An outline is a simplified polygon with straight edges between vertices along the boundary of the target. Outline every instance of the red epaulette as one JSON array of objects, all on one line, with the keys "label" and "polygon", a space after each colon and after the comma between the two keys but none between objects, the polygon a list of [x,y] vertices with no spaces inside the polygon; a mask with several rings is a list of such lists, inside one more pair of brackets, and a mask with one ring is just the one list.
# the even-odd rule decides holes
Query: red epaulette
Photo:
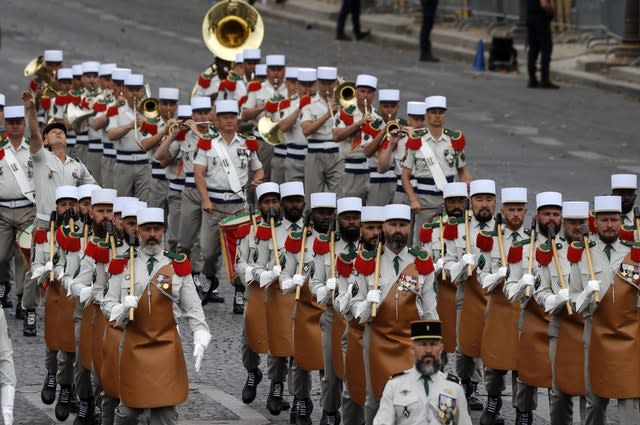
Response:
[{"label": "red epaulette", "polygon": [[542,266],[548,266],[553,258],[553,253],[550,247],[546,247],[546,249],[540,245],[536,248],[536,252],[535,257],[537,262]]},{"label": "red epaulette", "polygon": [[41,96],[40,101],[40,105],[44,110],[48,110],[51,106],[51,98],[48,96]]},{"label": "red epaulette", "polygon": [[630,252],[630,259],[636,263],[640,263],[640,247],[636,246],[632,246]]},{"label": "red epaulette", "polygon": [[323,255],[327,254],[330,250],[330,239],[329,235],[322,234],[318,234],[314,239],[313,244],[313,253],[316,255]]},{"label": "red epaulette", "polygon": [[452,222],[452,218],[450,218],[444,226],[443,233],[443,238],[446,240],[456,240],[458,237],[458,223],[454,223]]},{"label": "red epaulette", "polygon": [[299,253],[302,247],[302,240],[303,232],[296,232],[290,231],[286,239],[284,244],[284,248],[289,252],[295,254]]},{"label": "red epaulette", "polygon": [[458,130],[458,136],[454,138],[455,137],[451,137],[451,142],[452,146],[455,151],[460,151],[464,150],[466,143],[465,137],[463,133],[463,132]]},{"label": "red epaulette", "polygon": [[631,242],[635,242],[635,234],[636,226],[634,225],[629,226],[627,225],[621,225],[619,231],[619,239]]},{"label": "red epaulette", "polygon": [[248,83],[247,88],[248,92],[255,92],[260,90],[261,88],[261,82],[257,81],[252,81]]},{"label": "red epaulette", "polygon": [[578,263],[581,261],[584,250],[584,244],[581,242],[573,242],[567,246],[567,259],[571,264]]},{"label": "red epaulette", "polygon": [[107,116],[110,118],[118,115],[118,107],[117,105],[113,105],[109,107],[107,111]]},{"label": "red epaulette", "polygon": [[93,110],[98,113],[104,112],[107,111],[108,106],[107,104],[100,101],[96,101],[93,105]]},{"label": "red epaulette", "polygon": [[371,275],[375,270],[375,264],[376,250],[369,251],[361,251],[356,257],[354,261],[354,267],[357,272],[362,275],[365,276]]},{"label": "red epaulette", "polygon": [[121,274],[125,269],[128,263],[129,259],[130,258],[123,258],[115,257],[117,258],[112,258],[109,264],[107,272],[113,275]]},{"label": "red epaulette", "polygon": [[362,132],[368,135],[373,138],[375,138],[381,130],[373,127],[371,122],[366,122],[362,127]]},{"label": "red epaulette", "polygon": [[592,233],[597,233],[597,229],[595,225],[595,215],[593,210],[592,209],[589,213],[588,222],[589,232]]},{"label": "red epaulette", "polygon": [[258,140],[254,137],[249,137],[245,139],[245,144],[248,150],[255,152],[259,151],[260,145],[260,144]]},{"label": "red epaulette", "polygon": [[261,241],[266,241],[271,239],[272,235],[270,225],[267,223],[262,223],[257,226],[256,231],[256,238]]},{"label": "red epaulette", "polygon": [[301,97],[299,101],[299,109],[301,109],[306,106],[310,104],[311,104],[312,99],[311,96],[307,95],[302,97]]},{"label": "red epaulette", "polygon": [[4,148],[0,148],[0,160],[4,159],[5,155],[5,151]]},{"label": "red epaulette", "polygon": [[107,247],[101,246],[101,242],[96,242],[90,239],[85,249],[85,254],[96,261],[98,263],[107,264],[109,261],[109,249],[107,245]]},{"label": "red epaulette", "polygon": [[37,228],[34,235],[34,240],[35,244],[40,244],[47,243],[48,241],[48,236],[49,232],[45,229]]},{"label": "red epaulette", "polygon": [[231,79],[226,79],[222,81],[221,81],[219,85],[219,91],[223,91],[234,92],[236,89],[236,81],[230,80]]},{"label": "red epaulette", "polygon": [[406,148],[412,150],[418,150],[422,147],[422,142],[421,138],[409,138],[406,143]]},{"label": "red epaulette", "polygon": [[172,258],[172,266],[174,271],[178,276],[183,277],[188,275],[192,273],[192,267],[189,259],[186,254],[182,253],[174,257],[176,258]]},{"label": "red epaulette", "polygon": [[339,113],[339,117],[341,121],[343,121],[348,127],[348,125],[352,125],[354,121],[354,117],[343,109],[341,109]]},{"label": "red epaulette", "polygon": [[352,272],[354,265],[355,260],[355,256],[351,255],[349,259],[349,254],[342,253],[336,257],[336,271],[340,277],[346,278],[350,276]]},{"label": "red epaulette", "polygon": [[507,258],[507,262],[510,264],[516,264],[521,262],[523,257],[523,253],[524,245],[519,245],[517,246],[511,245],[508,252]]},{"label": "red epaulette", "polygon": [[490,252],[493,247],[494,239],[491,234],[481,230],[477,235],[476,242],[476,246],[480,251],[485,252]]},{"label": "red epaulette", "polygon": [[206,89],[210,87],[211,82],[211,78],[205,78],[207,77],[203,74],[200,74],[198,78],[198,85],[203,88]]},{"label": "red epaulette", "polygon": [[199,138],[197,145],[198,149],[206,151],[210,150],[212,146],[212,140],[210,139],[203,138]]}]

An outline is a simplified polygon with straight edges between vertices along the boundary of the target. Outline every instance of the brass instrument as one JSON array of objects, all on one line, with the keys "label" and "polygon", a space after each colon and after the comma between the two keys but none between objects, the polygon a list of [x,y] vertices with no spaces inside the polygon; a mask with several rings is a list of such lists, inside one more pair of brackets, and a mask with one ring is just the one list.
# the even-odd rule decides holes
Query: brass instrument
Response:
[{"label": "brass instrument", "polygon": [[26,66],[24,70],[24,76],[27,78],[35,77],[39,80],[44,82],[47,86],[45,90],[49,89],[50,94],[52,89],[54,93],[59,90],[58,83],[54,74],[53,76],[46,71],[44,67],[44,56],[40,55],[30,61]]},{"label": "brass instrument", "polygon": [[284,134],[280,128],[279,122],[270,117],[264,116],[258,122],[257,128],[260,135],[264,141],[271,145],[275,146],[284,143]]},{"label": "brass instrument", "polygon": [[343,82],[338,85],[335,91],[334,96],[334,100],[344,109],[357,104],[356,91],[355,82]]},{"label": "brass instrument", "polygon": [[399,121],[397,120],[391,120],[386,123],[385,130],[385,132],[387,139],[391,139],[392,137],[399,136],[402,134],[406,134],[402,129]]},{"label": "brass instrument", "polygon": [[207,48],[219,58],[229,61],[234,61],[236,53],[248,48],[260,48],[264,35],[264,25],[261,17],[257,10],[243,0],[223,0],[211,7],[205,15],[202,26],[202,35]]},{"label": "brass instrument", "polygon": [[96,113],[91,109],[85,109],[73,103],[69,103],[67,106],[67,120],[70,126],[76,134],[81,133],[88,131],[88,119]]},{"label": "brass instrument", "polygon": [[143,115],[145,119],[149,120],[153,120],[158,118],[159,114],[159,103],[158,99],[154,98],[146,98],[141,101],[137,106],[137,110]]}]

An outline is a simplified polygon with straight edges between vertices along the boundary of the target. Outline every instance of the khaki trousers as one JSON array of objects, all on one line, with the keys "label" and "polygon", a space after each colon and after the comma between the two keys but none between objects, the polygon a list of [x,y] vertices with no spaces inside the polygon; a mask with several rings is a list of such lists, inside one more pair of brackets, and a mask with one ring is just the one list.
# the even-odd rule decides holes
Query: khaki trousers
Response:
[{"label": "khaki trousers", "polygon": [[[35,214],[35,207],[9,208],[0,206],[0,283],[7,283],[14,280],[16,285],[16,295],[22,295],[26,280],[26,272],[21,254],[17,250],[16,245],[16,241],[21,230],[33,222]],[[11,271],[14,268],[15,274],[12,280]],[[10,266],[13,261],[14,267]]]},{"label": "khaki trousers", "polygon": [[130,196],[136,197],[141,201],[150,203],[151,171],[151,166],[149,163],[143,164],[138,164],[122,163],[116,162],[113,169],[114,175],[114,187],[117,191],[119,197]]}]

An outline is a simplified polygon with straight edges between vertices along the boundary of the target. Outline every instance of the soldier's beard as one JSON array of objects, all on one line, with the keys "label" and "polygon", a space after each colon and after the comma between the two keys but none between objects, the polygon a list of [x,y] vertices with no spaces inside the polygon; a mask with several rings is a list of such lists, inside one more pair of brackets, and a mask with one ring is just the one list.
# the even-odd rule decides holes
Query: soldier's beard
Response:
[{"label": "soldier's beard", "polygon": [[396,231],[388,240],[388,246],[393,250],[398,251],[402,249],[406,246],[407,246],[408,239],[408,235],[404,235],[403,233],[397,232]]},{"label": "soldier's beard", "polygon": [[428,363],[424,362],[423,359],[417,359],[415,363],[416,368],[422,375],[426,376],[430,376],[438,372],[441,368],[441,363],[439,358],[432,358],[432,361]]},{"label": "soldier's beard", "polygon": [[106,221],[103,221],[99,223],[94,221],[93,224],[93,234],[98,237],[103,238],[107,236],[107,230]]},{"label": "soldier's beard", "polygon": [[146,242],[140,239],[140,248],[146,255],[151,256],[162,255],[163,251],[164,242],[162,238],[158,243],[152,244],[148,244],[149,241]]},{"label": "soldier's beard", "polygon": [[360,234],[360,230],[359,228],[355,226],[345,227],[340,226],[339,230],[341,238],[348,242],[356,242],[358,239]]}]

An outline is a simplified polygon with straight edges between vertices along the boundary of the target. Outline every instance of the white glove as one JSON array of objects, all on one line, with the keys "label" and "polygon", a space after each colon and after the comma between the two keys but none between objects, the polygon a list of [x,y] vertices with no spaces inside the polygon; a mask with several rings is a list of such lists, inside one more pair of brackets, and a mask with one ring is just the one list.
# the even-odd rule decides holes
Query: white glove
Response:
[{"label": "white glove", "polygon": [[507,267],[500,267],[497,272],[496,274],[497,274],[499,280],[501,279],[505,279],[507,275],[508,270]]},{"label": "white glove", "polygon": [[464,262],[461,261],[459,262],[452,263],[449,270],[450,276],[452,282],[456,282],[460,280],[465,274],[466,268]]},{"label": "white glove", "polygon": [[13,425],[13,413],[15,393],[15,387],[11,385],[6,385],[1,388],[0,393],[2,413],[5,425]]},{"label": "white glove", "polygon": [[131,308],[137,308],[138,302],[138,297],[131,295],[126,295],[124,299],[123,305],[126,310],[130,309]]},{"label": "white glove", "polygon": [[467,266],[471,266],[473,269],[477,264],[477,262],[475,256],[472,254],[464,254],[462,257],[462,262]]},{"label": "white glove", "polygon": [[337,279],[335,278],[330,278],[326,280],[326,285],[325,285],[327,290],[333,291],[336,289],[337,283]]},{"label": "white glove", "polygon": [[195,368],[196,372],[199,372],[201,364],[202,359],[205,351],[211,339],[211,335],[208,331],[201,329],[195,331],[193,335],[194,341],[194,349],[193,356],[195,359]]},{"label": "white glove", "polygon": [[272,271],[274,275],[274,277],[279,277],[282,270],[281,266],[278,265],[274,265],[272,269]]},{"label": "white glove", "polygon": [[546,312],[551,312],[564,305],[568,301],[569,297],[569,293],[567,288],[563,288],[565,289],[560,289],[558,293],[553,295],[548,296],[545,300],[544,305]]},{"label": "white glove", "polygon": [[379,290],[369,290],[367,294],[366,299],[367,303],[374,303],[378,304],[380,303],[381,295],[381,291]]},{"label": "white glove", "polygon": [[82,305],[88,301],[92,298],[92,291],[91,287],[84,286],[80,291],[79,296],[79,301]]},{"label": "white glove", "polygon": [[598,280],[589,280],[584,290],[584,292],[588,295],[592,294],[594,292],[599,291],[600,287],[600,281]]},{"label": "white glove", "polygon": [[317,289],[316,296],[317,303],[321,304],[325,304],[328,300],[326,300],[326,299],[328,292],[327,288],[323,286],[321,286]]},{"label": "white glove", "polygon": [[498,284],[499,284],[500,280],[498,273],[494,273],[485,276],[482,282],[482,288],[489,292],[493,291]]},{"label": "white glove", "polygon": [[260,274],[259,283],[260,287],[262,288],[270,285],[273,281],[275,277],[273,272],[271,271],[264,271]]},{"label": "white glove", "polygon": [[248,266],[245,270],[244,275],[245,283],[248,284],[252,281],[253,281],[253,272],[254,268],[250,266]]},{"label": "white glove", "polygon": [[531,274],[525,273],[521,278],[518,283],[523,289],[528,286],[533,287],[534,285],[534,276]]},{"label": "white glove", "polygon": [[295,274],[292,279],[294,284],[298,286],[302,287],[305,281],[305,275]]},{"label": "white glove", "polygon": [[534,282],[534,276],[530,274],[525,273],[517,283],[511,284],[508,288],[508,292],[507,296],[508,300],[512,302],[522,297],[525,292],[527,287],[532,287],[533,290]]},{"label": "white glove", "polygon": [[109,319],[110,322],[118,322],[121,318],[124,312],[124,306],[121,304],[117,304],[112,308]]},{"label": "white glove", "polygon": [[283,293],[288,294],[292,292],[296,285],[294,284],[293,279],[287,279],[283,281],[282,281],[280,285],[281,289]]},{"label": "white glove", "polygon": [[439,258],[436,262],[435,267],[435,272],[437,273],[441,271],[444,266],[444,260],[443,258]]},{"label": "white glove", "polygon": [[51,261],[47,261],[44,265],[33,270],[32,275],[32,279],[36,279],[42,276],[49,277],[44,275],[53,270],[53,264]]},{"label": "white glove", "polygon": [[62,281],[65,275],[64,269],[63,271],[62,269],[58,271],[56,278],[58,281]]},{"label": "white glove", "polygon": [[367,322],[369,319],[371,315],[371,304],[367,302],[361,302],[361,303],[357,305],[355,313],[356,318],[358,318],[361,323]]}]

